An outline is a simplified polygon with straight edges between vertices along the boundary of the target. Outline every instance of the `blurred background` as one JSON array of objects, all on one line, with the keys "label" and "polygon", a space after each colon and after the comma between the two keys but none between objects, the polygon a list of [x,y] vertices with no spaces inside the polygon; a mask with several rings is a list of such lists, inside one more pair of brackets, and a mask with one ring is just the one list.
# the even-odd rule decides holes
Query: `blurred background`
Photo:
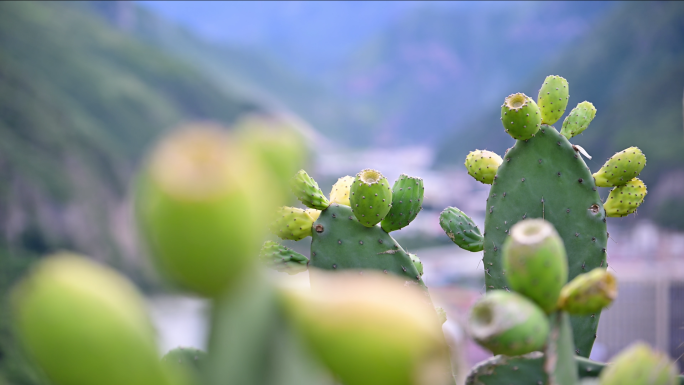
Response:
[{"label": "blurred background", "polygon": [[[460,326],[471,304],[484,290],[480,253],[464,253],[443,234],[438,222],[439,212],[449,205],[460,207],[482,227],[488,188],[468,176],[462,163],[470,150],[487,149],[501,154],[515,143],[499,124],[500,105],[508,94],[522,92],[534,97],[547,74],[565,76],[571,89],[568,111],[586,99],[599,110],[589,129],[572,140],[594,157],[586,163],[595,172],[614,153],[633,145],[645,152],[649,163],[641,175],[650,192],[636,216],[609,219],[609,263],[620,282],[620,297],[603,316],[592,358],[605,361],[635,339],[642,339],[676,358],[684,353],[684,2],[317,2],[297,1],[265,2],[135,1],[0,2],[0,296],[0,380],[12,384],[41,384],[43,378],[29,369],[12,336],[7,320],[5,293],[33,262],[50,252],[67,249],[92,256],[127,274],[148,296],[161,338],[160,352],[182,344],[204,348],[206,303],[180,295],[164,284],[146,263],[129,217],[131,180],[147,149],[162,133],[187,120],[213,120],[229,125],[248,113],[290,115],[315,151],[307,170],[326,193],[338,178],[368,168],[378,169],[393,182],[402,172],[425,179],[425,208],[411,226],[395,233],[398,240],[425,263],[425,281],[450,316],[446,327],[461,342],[468,367],[488,356],[466,339]],[[286,244],[308,256],[306,241]],[[307,280],[306,273],[292,279]]]}]

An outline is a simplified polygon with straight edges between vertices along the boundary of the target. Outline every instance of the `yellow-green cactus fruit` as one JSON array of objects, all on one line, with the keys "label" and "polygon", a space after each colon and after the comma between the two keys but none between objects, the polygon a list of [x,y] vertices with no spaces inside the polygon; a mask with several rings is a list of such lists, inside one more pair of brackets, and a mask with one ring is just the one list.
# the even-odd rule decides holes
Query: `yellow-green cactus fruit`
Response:
[{"label": "yellow-green cactus fruit", "polygon": [[311,209],[305,209],[304,211],[311,217],[314,222],[318,219],[321,213],[321,210]]},{"label": "yellow-green cactus fruit", "polygon": [[626,184],[612,189],[604,205],[604,208],[608,217],[623,217],[635,212],[637,209],[643,202],[647,193],[646,185],[639,178],[634,178]]},{"label": "yellow-green cactus fruit", "polygon": [[351,186],[355,178],[351,176],[346,176],[339,179],[333,186],[330,193],[330,203],[342,204],[343,205],[350,206],[350,198],[349,200]]},{"label": "yellow-green cactus fruit", "polygon": [[312,350],[342,383],[360,385],[408,385],[419,384],[432,385],[453,384],[448,355],[448,349],[442,333],[440,319],[424,293],[414,285],[407,285],[397,278],[369,271],[363,274],[342,272],[332,273],[317,271],[315,272],[326,277],[315,290],[297,291],[286,291],[284,297],[285,307],[295,326],[303,336]]},{"label": "yellow-green cactus fruit", "polygon": [[259,250],[267,217],[266,211],[273,203],[263,171],[248,153],[243,152],[230,134],[217,125],[197,124],[179,130],[164,138],[152,153],[140,176],[135,202],[139,226],[153,256],[163,273],[181,286],[203,296],[213,296],[221,292],[252,264]]},{"label": "yellow-green cactus fruit", "polygon": [[523,93],[517,93],[508,96],[505,100],[501,108],[501,120],[506,132],[515,139],[520,140],[527,140],[533,137],[540,128],[541,122],[541,113],[539,108],[533,100]]},{"label": "yellow-green cactus fruit", "polygon": [[280,207],[276,213],[276,218],[272,223],[270,227],[271,232],[281,238],[281,239],[298,241],[307,237],[307,236],[311,236],[314,219],[303,209],[291,207]]},{"label": "yellow-green cactus fruit", "polygon": [[604,308],[610,305],[617,296],[617,281],[615,277],[604,268],[598,267],[587,273],[579,275],[563,287],[558,303],[558,307],[574,315],[588,315],[600,312]]},{"label": "yellow-green cactus fruit", "polygon": [[38,365],[55,385],[152,385],[183,384],[181,373],[172,372],[159,360],[155,338],[155,331],[146,311],[146,305],[132,284],[125,278],[113,270],[78,255],[63,253],[45,258],[35,266],[29,275],[15,287],[12,293],[13,319],[17,336]]},{"label": "yellow-green cactus fruit", "polygon": [[625,185],[634,178],[637,177],[646,165],[646,157],[638,147],[630,147],[613,155],[593,176],[598,187],[612,187]]},{"label": "yellow-green cactus fruit", "polygon": [[563,122],[561,132],[568,140],[584,131],[595,117],[596,115],[596,109],[593,104],[587,101],[578,104],[570,113]]},{"label": "yellow-green cactus fruit", "polygon": [[562,77],[555,75],[548,75],[539,91],[537,103],[541,112],[542,124],[552,125],[560,119],[566,110],[569,99],[569,88],[567,80]]},{"label": "yellow-green cactus fruit", "polygon": [[654,350],[649,346],[642,342],[636,342],[619,353],[605,369],[600,373],[600,385],[676,385],[678,381],[676,364],[665,354]]},{"label": "yellow-green cactus fruit", "polygon": [[465,161],[465,165],[469,175],[484,184],[492,184],[496,175],[497,171],[503,160],[499,155],[493,152],[485,150],[475,150],[468,154]]}]

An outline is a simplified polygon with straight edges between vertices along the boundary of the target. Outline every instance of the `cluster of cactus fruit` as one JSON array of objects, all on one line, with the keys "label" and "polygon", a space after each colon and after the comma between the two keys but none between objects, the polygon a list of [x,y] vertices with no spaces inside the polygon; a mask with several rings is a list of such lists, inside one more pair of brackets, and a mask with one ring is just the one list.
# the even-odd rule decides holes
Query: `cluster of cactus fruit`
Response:
[{"label": "cluster of cactus fruit", "polygon": [[[208,351],[180,347],[158,359],[152,324],[136,289],[116,272],[83,257],[70,254],[47,257],[13,290],[14,315],[17,333],[29,353],[55,385],[190,385],[247,384],[443,385],[455,383],[448,347],[441,328],[445,312],[434,308],[422,278],[423,263],[399,245],[389,233],[408,226],[422,209],[424,190],[422,179],[401,174],[392,187],[379,171],[369,169],[339,179],[327,197],[302,167],[304,150],[294,133],[273,135],[274,120],[247,119],[235,135],[215,126],[194,126],[171,134],[156,147],[139,174],[135,199],[137,223],[157,269],[180,289],[208,298],[212,302]],[[635,211],[647,192],[637,177],[646,159],[636,147],[617,154],[593,176],[569,139],[585,130],[597,111],[584,101],[566,119],[560,133],[551,125],[563,115],[569,97],[567,81],[554,75],[544,82],[537,103],[522,93],[509,96],[501,110],[505,130],[518,141],[502,158],[486,150],[469,153],[465,166],[476,180],[493,185],[487,202],[484,234],[464,212],[449,207],[440,215],[440,224],[454,243],[471,252],[484,251],[486,295],[472,307],[468,331],[477,342],[497,355],[471,369],[466,384],[587,384],[595,380],[604,385],[631,384],[673,384],[677,381],[674,363],[644,345],[633,345],[608,365],[588,360],[601,311],[617,297],[616,279],[607,271],[606,216],[622,216]],[[293,274],[309,270],[311,290],[298,290],[273,284],[261,271],[258,259],[276,270]],[[312,238],[309,258],[265,237],[265,223],[270,220],[270,231],[285,241]],[[283,207],[289,189],[307,209]],[[598,197],[597,187],[614,187],[605,205]]]}]

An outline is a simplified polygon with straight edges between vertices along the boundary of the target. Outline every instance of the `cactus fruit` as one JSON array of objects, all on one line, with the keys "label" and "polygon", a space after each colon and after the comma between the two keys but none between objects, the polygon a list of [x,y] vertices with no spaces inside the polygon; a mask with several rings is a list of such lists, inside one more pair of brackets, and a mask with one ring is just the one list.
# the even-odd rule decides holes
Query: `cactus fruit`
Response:
[{"label": "cactus fruit", "polygon": [[523,93],[518,93],[507,96],[501,108],[501,119],[506,132],[515,139],[522,140],[531,139],[540,128],[541,120],[541,116],[540,109],[534,101]]},{"label": "cactus fruit", "polygon": [[472,337],[481,345],[496,354],[503,354],[511,356],[524,354],[540,350],[544,347],[549,331],[549,324],[546,316],[542,310],[532,302],[517,293],[496,290],[487,293],[485,297],[481,299],[472,307],[469,319],[469,327]]},{"label": "cactus fruit", "polygon": [[539,305],[547,314],[555,310],[562,287],[567,281],[567,257],[562,240],[551,224],[542,219],[527,219],[517,223],[510,228],[510,235],[504,243],[502,253],[503,268],[506,272],[507,280],[512,290],[524,295]]},{"label": "cactus fruit", "polygon": [[392,191],[392,204],[388,213],[381,222],[382,229],[388,232],[398,230],[409,225],[416,217],[422,209],[422,205],[424,192],[423,182],[422,178],[412,177],[402,173],[399,178],[395,182]]},{"label": "cactus fruit", "polygon": [[571,314],[582,315],[588,315],[599,312],[604,308],[610,305],[617,295],[617,283],[615,277],[604,268],[599,267],[594,269],[588,273],[580,275],[563,287],[557,306]]},{"label": "cactus fruit", "polygon": [[367,227],[372,227],[381,221],[390,211],[392,199],[392,193],[387,180],[378,170],[366,169],[358,173],[350,189],[351,194],[350,199],[351,207],[354,214],[361,224]]},{"label": "cactus fruit", "polygon": [[193,370],[200,370],[200,363],[206,360],[207,353],[199,349],[184,347],[179,347],[169,351],[162,357],[162,361],[168,364],[191,368]]},{"label": "cactus fruit", "polygon": [[312,227],[314,220],[305,210],[292,207],[282,207],[277,210],[276,219],[272,222],[270,227],[271,231],[282,239],[298,241],[312,235]]},{"label": "cactus fruit", "polygon": [[676,385],[677,381],[677,373],[675,364],[665,354],[652,350],[646,343],[638,342],[633,344],[621,352],[615,357],[610,365],[601,372],[600,379],[600,385],[616,385],[620,384],[641,385]]},{"label": "cactus fruit", "polygon": [[463,249],[474,252],[483,251],[483,237],[480,232],[479,228],[475,224],[470,217],[458,209],[453,207],[447,207],[440,215],[440,225],[452,241]]},{"label": "cactus fruit", "polygon": [[315,180],[308,175],[305,170],[300,170],[291,181],[291,189],[294,194],[303,204],[309,208],[319,210],[323,210],[328,207],[330,203],[324,195]]},{"label": "cactus fruit", "polygon": [[645,184],[639,178],[635,178],[624,185],[613,188],[604,204],[604,208],[608,217],[622,217],[634,213],[643,202],[647,192]]},{"label": "cactus fruit", "polygon": [[563,122],[562,127],[561,134],[565,136],[568,140],[584,131],[589,125],[596,115],[596,109],[593,104],[587,101],[578,104],[570,113]]},{"label": "cactus fruit", "polygon": [[354,177],[350,176],[346,176],[339,179],[333,186],[330,193],[330,204],[335,203],[342,204],[347,206],[351,206],[350,199],[350,190],[351,186],[354,181]]},{"label": "cactus fruit", "polygon": [[171,134],[160,143],[141,172],[137,188],[135,201],[138,224],[158,265],[167,276],[183,287],[205,296],[213,296],[220,292],[250,265],[259,249],[266,213],[274,202],[273,197],[267,194],[273,190],[266,182],[264,172],[248,153],[244,152],[228,132],[213,125],[194,125]]},{"label": "cactus fruit", "polygon": [[321,211],[322,210],[310,209],[304,209],[305,213],[309,215],[313,220],[314,221],[316,221],[320,215]]},{"label": "cactus fruit", "polygon": [[419,258],[415,254],[409,253],[409,256],[418,272],[420,276],[422,276],[424,271],[423,270],[423,265]]},{"label": "cactus fruit", "polygon": [[566,110],[569,98],[569,89],[567,80],[562,77],[554,75],[548,75],[539,91],[537,103],[541,112],[542,124],[552,125],[559,120]]},{"label": "cactus fruit", "polygon": [[260,252],[259,257],[265,264],[274,269],[281,272],[286,272],[291,275],[306,271],[309,260],[305,256],[275,242],[271,241],[266,241],[263,246]]},{"label": "cactus fruit", "polygon": [[146,305],[142,297],[128,280],[111,269],[91,261],[85,257],[65,253],[47,257],[34,266],[32,272],[12,291],[13,319],[19,339],[54,384],[59,385],[117,385],[182,384],[181,378],[171,379],[170,375],[179,374],[162,364],[157,355],[154,329],[146,310]]},{"label": "cactus fruit", "polygon": [[286,292],[284,296],[286,310],[311,348],[342,383],[361,385],[399,385],[424,384],[439,385],[453,383],[447,349],[437,314],[420,290],[403,284],[402,280],[376,272],[370,272],[362,276],[352,273],[335,274],[318,272],[325,275],[320,286],[314,290]]},{"label": "cactus fruit", "polygon": [[469,153],[466,158],[465,165],[468,172],[472,177],[484,184],[492,184],[497,171],[503,160],[499,155],[493,152],[484,150],[476,150]]},{"label": "cactus fruit", "polygon": [[640,174],[646,164],[646,158],[639,148],[635,147],[630,147],[613,155],[602,167],[599,171],[593,174],[597,187],[613,187],[625,185]]}]

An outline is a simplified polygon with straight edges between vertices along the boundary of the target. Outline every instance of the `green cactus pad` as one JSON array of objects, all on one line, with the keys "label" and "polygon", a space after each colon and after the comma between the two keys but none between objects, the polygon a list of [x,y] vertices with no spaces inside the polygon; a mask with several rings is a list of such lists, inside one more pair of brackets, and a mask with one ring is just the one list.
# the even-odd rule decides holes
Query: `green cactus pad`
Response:
[{"label": "green cactus pad", "polygon": [[[367,227],[360,224],[348,206],[333,204],[326,210],[322,212],[320,217],[315,223],[312,237],[310,266],[327,270],[341,270],[352,269],[357,270],[361,273],[365,270],[377,270],[397,275],[422,286],[425,286],[409,254],[405,252],[393,238],[378,226]],[[315,286],[315,275],[311,274],[311,284]]]},{"label": "green cactus pad", "polygon": [[587,101],[578,104],[570,113],[563,122],[561,133],[563,135],[568,139],[580,134],[587,128],[596,115],[596,109],[593,104]]},{"label": "green cactus pad", "polygon": [[639,178],[635,178],[626,184],[612,189],[604,205],[607,217],[623,217],[635,212],[637,209],[643,202],[647,193],[646,185]]},{"label": "green cactus pad", "polygon": [[298,199],[306,206],[312,209],[323,210],[328,207],[330,203],[324,195],[315,180],[308,175],[305,170],[300,170],[292,179],[290,182],[290,186],[292,191]]},{"label": "green cactus pad", "polygon": [[[563,240],[568,258],[568,280],[606,263],[607,235],[604,210],[590,171],[582,159],[573,149],[571,144],[551,126],[543,125],[535,137],[527,141],[519,141],[503,156],[504,160],[497,173],[497,178],[493,184],[487,201],[485,223],[484,263],[486,271],[484,276],[487,290],[508,289],[507,279],[501,261],[502,247],[512,225],[526,218],[543,218],[552,223]],[[581,356],[588,356],[594,341],[599,315],[593,316],[575,316],[571,317],[576,348]]]},{"label": "green cactus pad", "polygon": [[195,371],[199,371],[202,363],[206,361],[207,353],[199,349],[187,347],[178,347],[166,353],[161,360],[168,364],[183,367]]},{"label": "green cactus pad", "polygon": [[423,265],[419,258],[415,254],[409,253],[409,257],[410,257],[420,276],[422,276],[424,271],[423,270]]},{"label": "green cactus pad", "polygon": [[628,347],[613,358],[612,363],[600,374],[600,385],[621,385],[625,384],[636,385],[673,385],[677,383],[677,371],[675,363],[670,360],[666,354],[652,350],[648,345],[642,342],[637,342]]},{"label": "green cactus pad", "polygon": [[565,312],[559,311],[552,314],[549,318],[551,324],[549,338],[546,344],[544,353],[545,357],[544,369],[550,375],[549,383],[561,385],[576,385],[578,382],[578,368],[575,359],[573,339],[571,327],[568,315]]},{"label": "green cactus pad", "polygon": [[542,122],[544,124],[552,125],[561,118],[565,111],[569,100],[569,88],[567,80],[562,77],[554,75],[548,75],[539,91],[537,103],[541,112]]},{"label": "green cactus pad", "polygon": [[495,354],[503,354],[511,356],[520,355],[540,350],[544,347],[549,331],[549,325],[547,317],[539,307],[524,297],[516,293],[499,290],[495,290],[488,293],[473,306],[469,319],[469,327],[471,335],[475,341]]},{"label": "green cactus pad", "polygon": [[524,295],[542,308],[547,314],[555,310],[562,287],[567,281],[567,257],[563,243],[556,231],[550,223],[541,219],[525,219],[511,227],[509,236],[503,246],[503,266],[511,289]]},{"label": "green cactus pad", "polygon": [[346,176],[339,179],[333,186],[330,193],[330,203],[336,203],[345,205],[350,206],[350,191],[351,185],[355,178],[351,176]]},{"label": "green cactus pad", "polygon": [[453,207],[447,207],[440,215],[440,225],[450,239],[457,245],[465,250],[476,252],[483,250],[483,243],[484,239],[475,223],[467,215],[457,208]]},{"label": "green cactus pad", "polygon": [[518,93],[507,96],[501,108],[501,117],[502,123],[507,133],[515,139],[522,140],[526,140],[532,138],[539,129],[541,122],[541,113],[539,108],[533,100],[524,94]]},{"label": "green cactus pad", "polygon": [[372,227],[383,220],[390,210],[392,201],[392,193],[387,180],[379,171],[369,169],[365,169],[358,173],[350,189],[351,193],[350,200],[352,211],[361,224],[367,227]]},{"label": "green cactus pad", "polygon": [[291,275],[299,273],[307,270],[308,260],[305,256],[294,251],[284,246],[272,241],[266,241],[263,246],[259,254],[259,257],[265,264],[274,269],[281,272],[286,272]]},{"label": "green cactus pad", "polygon": [[392,191],[392,205],[388,213],[381,223],[382,228],[387,232],[398,230],[409,225],[416,217],[422,209],[422,205],[424,192],[423,182],[422,178],[412,177],[402,173],[399,178],[395,182]]},{"label": "green cactus pad", "polygon": [[613,187],[625,185],[634,178],[638,176],[646,164],[646,158],[639,148],[635,147],[630,147],[613,155],[593,176],[598,187]]},{"label": "green cactus pad", "polygon": [[610,305],[617,295],[617,283],[615,277],[604,268],[599,267],[585,274],[580,275],[563,287],[559,301],[558,306],[569,313],[577,315],[588,315],[599,312],[604,308]]},{"label": "green cactus pad", "polygon": [[499,166],[503,161],[499,155],[493,152],[484,150],[475,150],[468,154],[465,161],[465,165],[469,175],[484,184],[492,184]]},{"label": "green cactus pad", "polygon": [[276,218],[271,224],[270,229],[272,233],[285,240],[293,240],[298,241],[312,235],[311,227],[315,221],[302,209],[291,207],[280,207],[276,213]]}]

